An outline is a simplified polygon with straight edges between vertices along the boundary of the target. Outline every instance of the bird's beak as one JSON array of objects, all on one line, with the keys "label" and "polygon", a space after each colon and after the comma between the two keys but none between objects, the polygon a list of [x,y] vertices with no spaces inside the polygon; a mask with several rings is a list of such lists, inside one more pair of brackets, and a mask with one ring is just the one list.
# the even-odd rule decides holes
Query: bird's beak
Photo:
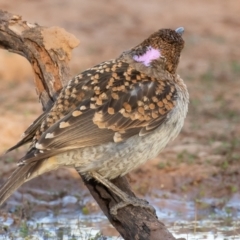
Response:
[{"label": "bird's beak", "polygon": [[184,28],[182,27],[180,27],[175,30],[178,34],[182,36],[182,35],[184,32]]}]

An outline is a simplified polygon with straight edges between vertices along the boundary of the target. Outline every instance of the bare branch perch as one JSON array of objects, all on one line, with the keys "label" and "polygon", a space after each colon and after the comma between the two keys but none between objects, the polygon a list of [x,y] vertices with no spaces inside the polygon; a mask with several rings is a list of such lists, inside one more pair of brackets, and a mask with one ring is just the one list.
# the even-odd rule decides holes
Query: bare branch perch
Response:
[{"label": "bare branch perch", "polygon": [[[7,50],[24,56],[32,65],[35,77],[35,84],[38,95],[44,110],[51,107],[61,89],[70,79],[69,62],[71,58],[71,53],[72,49],[78,46],[79,42],[74,36],[68,33],[63,29],[56,27],[46,28],[35,24],[31,24],[23,20],[20,16],[11,14],[0,10],[0,47]],[[87,181],[83,179],[89,190],[109,220],[113,225],[125,239],[130,240],[136,239],[141,240],[171,240],[175,239],[162,223],[158,221],[157,216],[148,210],[142,208],[129,206],[121,209],[116,217],[111,216],[110,211],[110,207],[120,201],[110,190],[93,180]],[[131,190],[125,177],[115,179],[112,182],[129,195],[134,195]]]}]

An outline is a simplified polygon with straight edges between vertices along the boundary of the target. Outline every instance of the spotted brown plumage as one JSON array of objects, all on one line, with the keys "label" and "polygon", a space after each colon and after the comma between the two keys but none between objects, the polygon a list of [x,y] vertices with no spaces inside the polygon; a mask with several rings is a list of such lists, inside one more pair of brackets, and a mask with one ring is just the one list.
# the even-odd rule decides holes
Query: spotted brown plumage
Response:
[{"label": "spotted brown plumage", "polygon": [[110,184],[108,180],[125,174],[147,160],[156,156],[166,145],[172,139],[176,137],[180,130],[187,112],[188,100],[188,92],[181,78],[175,73],[184,43],[181,36],[184,29],[180,28],[175,31],[168,29],[159,30],[134,48],[124,52],[116,59],[104,62],[86,70],[72,79],[62,90],[55,103],[49,111],[41,115],[26,131],[23,139],[12,148],[18,147],[27,142],[31,141],[31,147],[24,157],[19,160],[19,166],[0,191],[0,204],[4,201],[14,190],[24,182],[45,172],[64,166],[73,166],[81,173],[94,178],[113,190],[117,194],[122,197],[120,190]]}]

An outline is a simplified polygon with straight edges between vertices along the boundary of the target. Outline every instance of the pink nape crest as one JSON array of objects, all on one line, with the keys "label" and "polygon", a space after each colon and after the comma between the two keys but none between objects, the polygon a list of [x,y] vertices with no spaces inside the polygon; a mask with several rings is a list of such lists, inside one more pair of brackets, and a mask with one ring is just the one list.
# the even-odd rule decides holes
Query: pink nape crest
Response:
[{"label": "pink nape crest", "polygon": [[146,52],[142,55],[141,56],[135,55],[134,54],[133,58],[135,61],[143,63],[146,66],[150,66],[151,61],[159,58],[161,55],[160,51],[157,49],[155,49],[150,46],[151,47],[148,47]]}]

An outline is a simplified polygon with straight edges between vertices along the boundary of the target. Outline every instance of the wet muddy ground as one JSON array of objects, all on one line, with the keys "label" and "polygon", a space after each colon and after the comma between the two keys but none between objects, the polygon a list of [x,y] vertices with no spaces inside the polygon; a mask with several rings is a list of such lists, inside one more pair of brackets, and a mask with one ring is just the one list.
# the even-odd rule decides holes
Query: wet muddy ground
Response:
[{"label": "wet muddy ground", "polygon": [[[112,237],[107,239],[121,239],[116,231],[109,225],[108,221],[88,192],[75,172],[64,169],[60,169],[54,174],[46,174],[24,185],[19,191],[15,192],[5,205],[1,208],[0,223],[0,239],[15,239],[10,236],[19,236],[20,240],[27,236],[38,239],[106,239],[101,237],[105,236]],[[203,184],[189,183],[189,190],[186,183],[181,186],[172,185],[175,187],[170,190],[163,185],[164,181],[159,181],[160,187],[156,187],[156,178],[147,175],[153,172],[148,170],[148,165],[145,170],[139,169],[129,176],[129,180],[138,196],[146,198],[156,209],[159,219],[164,222],[176,237],[184,237],[187,239],[239,239],[240,233],[240,212],[239,201],[240,195],[238,191],[232,189],[226,194],[214,196],[208,192],[204,193],[204,187],[209,191],[211,190]],[[223,187],[216,192],[227,191]],[[141,181],[143,174],[149,176]],[[163,170],[156,169],[160,175]],[[157,167],[153,165],[152,168]]]},{"label": "wet muddy ground", "polygon": [[[158,216],[176,236],[188,239],[240,239],[240,121],[240,54],[239,41],[240,37],[239,0],[230,1],[218,0],[195,2],[193,7],[191,0],[173,1],[166,2],[161,0],[137,1],[117,0],[113,1],[103,0],[99,1],[55,0],[32,1],[22,0],[20,4],[10,1],[0,0],[0,8],[23,16],[26,20],[48,26],[61,26],[81,40],[80,46],[73,52],[71,67],[73,75],[97,63],[116,57],[123,51],[137,44],[150,34],[159,28],[184,26],[186,30],[184,35],[185,46],[179,67],[179,73],[186,83],[190,93],[191,100],[185,125],[179,137],[164,150],[160,156],[131,173],[128,177],[134,190],[140,197],[147,198],[157,209]],[[23,239],[28,236],[38,239],[75,239],[104,239],[100,236],[115,236],[120,239],[101,212],[83,185],[77,174],[72,170],[62,169],[43,176],[28,183],[17,191],[0,210],[0,239],[15,239],[16,234]],[[22,133],[41,112],[41,107],[37,100],[30,65],[22,57],[0,50],[0,149],[1,153],[18,141]],[[23,148],[0,158],[0,185],[14,169],[16,160],[23,155],[27,148]]]}]

